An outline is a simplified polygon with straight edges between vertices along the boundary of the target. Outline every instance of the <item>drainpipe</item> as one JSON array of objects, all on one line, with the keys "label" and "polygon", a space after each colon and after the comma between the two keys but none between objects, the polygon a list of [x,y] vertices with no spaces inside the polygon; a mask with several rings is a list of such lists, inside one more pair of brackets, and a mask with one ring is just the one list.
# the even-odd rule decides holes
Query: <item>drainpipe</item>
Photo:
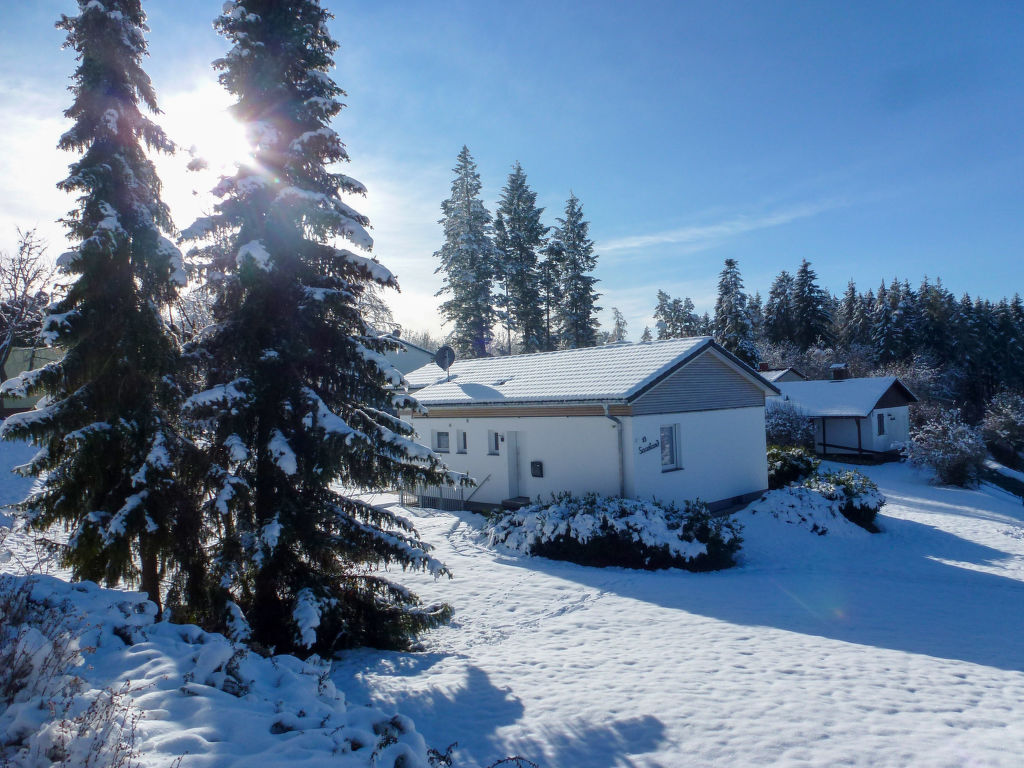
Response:
[{"label": "drainpipe", "polygon": [[608,404],[603,405],[605,419],[609,419],[616,425],[618,450],[619,493],[620,498],[625,498],[624,456],[623,437],[623,424],[619,418],[610,415]]}]

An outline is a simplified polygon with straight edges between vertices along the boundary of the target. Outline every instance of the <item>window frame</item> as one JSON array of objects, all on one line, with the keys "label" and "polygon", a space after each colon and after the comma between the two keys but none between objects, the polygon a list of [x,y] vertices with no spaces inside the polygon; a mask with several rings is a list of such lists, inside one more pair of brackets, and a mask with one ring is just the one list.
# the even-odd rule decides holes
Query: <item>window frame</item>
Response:
[{"label": "window frame", "polygon": [[[680,455],[679,436],[679,424],[668,424],[666,425],[660,425],[659,430],[661,473],[666,473],[683,469]],[[665,446],[666,433],[671,441],[672,454],[670,463],[666,463]]]},{"label": "window frame", "polygon": [[488,455],[496,456],[500,455],[500,443],[501,433],[495,430],[488,430]]},{"label": "window frame", "polygon": [[[451,442],[450,435],[450,431],[444,430],[436,430],[434,433],[434,451],[438,453],[450,453]],[[444,436],[445,446],[441,448],[441,439],[442,435]]]},{"label": "window frame", "polygon": [[468,454],[468,443],[467,432],[464,430],[456,430],[456,454]]}]

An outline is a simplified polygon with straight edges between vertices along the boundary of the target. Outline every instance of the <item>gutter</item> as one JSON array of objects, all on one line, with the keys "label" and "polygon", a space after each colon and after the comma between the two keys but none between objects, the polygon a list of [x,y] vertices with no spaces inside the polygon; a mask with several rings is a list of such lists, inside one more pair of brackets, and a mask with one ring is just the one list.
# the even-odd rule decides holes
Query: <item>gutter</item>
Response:
[{"label": "gutter", "polygon": [[621,420],[617,417],[609,414],[609,408],[608,404],[604,404],[604,416],[615,424],[617,433],[619,486],[619,498],[625,498],[624,475],[624,457],[623,434],[623,425]]}]

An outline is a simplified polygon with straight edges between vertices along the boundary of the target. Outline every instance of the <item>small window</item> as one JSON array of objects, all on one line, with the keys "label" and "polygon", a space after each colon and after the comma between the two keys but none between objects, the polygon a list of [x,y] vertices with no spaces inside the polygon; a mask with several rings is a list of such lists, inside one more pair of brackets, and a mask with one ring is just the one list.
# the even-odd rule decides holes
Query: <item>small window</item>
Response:
[{"label": "small window", "polygon": [[885,414],[877,414],[877,434],[880,436],[885,435]]},{"label": "small window", "polygon": [[467,453],[467,433],[464,431],[457,431],[457,453],[463,454]]},{"label": "small window", "polygon": [[440,431],[435,433],[435,449],[437,452],[446,453],[450,451],[450,436],[448,431]]},{"label": "small window", "polygon": [[676,425],[668,425],[660,427],[660,443],[662,471],[665,472],[681,468],[678,458],[677,433]]},{"label": "small window", "polygon": [[501,434],[495,431],[488,431],[488,453],[491,455],[498,455],[500,451]]}]

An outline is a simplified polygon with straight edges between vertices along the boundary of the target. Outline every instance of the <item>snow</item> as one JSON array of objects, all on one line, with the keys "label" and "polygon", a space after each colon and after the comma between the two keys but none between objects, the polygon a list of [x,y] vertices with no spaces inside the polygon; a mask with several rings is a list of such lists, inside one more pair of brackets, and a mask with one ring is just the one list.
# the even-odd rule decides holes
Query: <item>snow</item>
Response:
[{"label": "snow", "polygon": [[[904,387],[895,376],[844,379],[791,382],[776,382],[776,386],[781,390],[782,398],[773,402],[787,401],[811,417],[868,416],[885,393],[895,384]],[[909,402],[915,402],[916,398],[912,394]]]},{"label": "snow", "polygon": [[[456,576],[450,581],[412,572],[390,574],[431,602],[444,599],[456,609],[452,624],[427,633],[419,653],[350,650],[331,667],[280,656],[265,659],[242,653],[225,638],[171,622],[153,622],[152,607],[140,595],[40,576],[36,596],[82,614],[81,662],[70,671],[84,680],[83,697],[132,681],[125,705],[140,716],[135,739],[141,768],[164,768],[187,751],[182,766],[394,766],[398,754],[407,754],[406,767],[424,766],[425,745],[452,750],[459,768],[480,768],[517,753],[545,768],[584,766],[591,768],[719,765],[828,766],[1017,766],[1024,747],[1024,508],[1018,498],[992,487],[977,490],[930,486],[927,474],[900,463],[857,468],[871,477],[888,500],[876,520],[884,532],[872,535],[841,517],[830,517],[828,536],[780,509],[738,512],[744,539],[739,568],[709,573],[589,568],[488,547],[480,515],[401,508],[393,495],[366,498],[410,519]],[[0,716],[0,728],[48,717],[37,701]],[[34,450],[23,443],[0,443],[0,463],[8,466],[25,462]],[[0,503],[21,499],[32,480],[13,476],[0,481]],[[12,534],[0,548],[21,547],[1,568],[17,572],[33,552]],[[301,604],[301,631],[316,631],[315,594]],[[390,727],[399,741],[369,755]],[[243,637],[248,629],[239,611],[234,631]],[[826,461],[822,471],[846,469]]]},{"label": "snow", "polygon": [[992,459],[986,459],[984,465],[989,469],[1005,477],[1024,482],[1024,472],[1012,469],[1001,464]]},{"label": "snow", "polygon": [[271,436],[267,448],[271,455],[272,461],[287,475],[291,476],[297,474],[297,458],[283,433],[279,429],[275,429],[271,432]]},{"label": "snow", "polygon": [[423,405],[477,402],[483,403],[600,400],[625,400],[671,368],[694,356],[711,343],[710,337],[692,337],[640,344],[622,344],[513,356],[458,360],[449,369],[451,381],[447,381],[446,373],[432,362],[406,375],[410,388],[424,387],[415,394]]},{"label": "snow", "polygon": [[876,518],[884,533],[871,534],[839,517],[826,536],[766,514],[739,513],[745,540],[740,567],[715,573],[651,572],[591,568],[488,549],[479,515],[416,509],[405,511],[456,577],[440,584],[412,574],[401,578],[427,601],[444,598],[456,609],[452,625],[430,632],[421,654],[354,651],[335,665],[333,680],[351,696],[408,714],[432,746],[458,741],[456,765],[479,768],[504,755],[520,754],[543,766],[641,767],[702,765],[1017,766],[1024,741],[1024,506],[1003,492],[931,487],[926,475],[903,464],[856,468],[873,478],[889,501]]},{"label": "snow", "polygon": [[241,268],[247,260],[251,260],[256,267],[265,271],[270,271],[271,267],[271,257],[261,241],[255,240],[241,246],[238,251],[236,258],[236,264]]}]

